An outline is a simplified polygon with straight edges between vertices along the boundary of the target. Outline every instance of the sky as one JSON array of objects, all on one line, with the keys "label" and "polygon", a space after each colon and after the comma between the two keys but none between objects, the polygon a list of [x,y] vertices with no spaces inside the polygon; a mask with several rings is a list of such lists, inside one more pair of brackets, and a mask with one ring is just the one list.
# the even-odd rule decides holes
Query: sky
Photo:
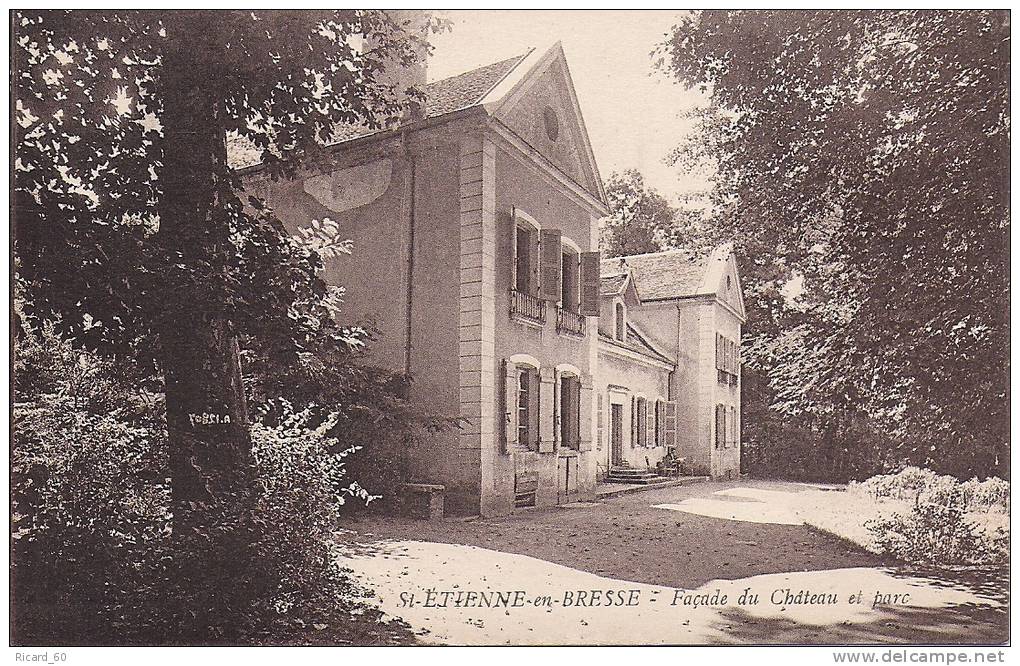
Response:
[{"label": "sky", "polygon": [[442,11],[437,13],[453,22],[452,31],[433,36],[434,51],[428,66],[428,80],[437,80],[523,53],[531,47],[546,48],[561,41],[602,178],[631,167],[643,172],[646,182],[673,201],[679,193],[703,189],[704,182],[666,165],[664,159],[691,128],[679,114],[698,105],[703,98],[653,71],[651,52],[664,39],[680,13],[676,11],[597,11],[593,10],[521,11]]}]

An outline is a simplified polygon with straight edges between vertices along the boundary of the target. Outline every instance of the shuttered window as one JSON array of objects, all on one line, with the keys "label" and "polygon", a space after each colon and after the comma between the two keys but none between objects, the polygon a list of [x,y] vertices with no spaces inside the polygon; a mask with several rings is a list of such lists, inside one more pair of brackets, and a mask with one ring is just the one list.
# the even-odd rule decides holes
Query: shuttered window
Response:
[{"label": "shuttered window", "polygon": [[560,299],[562,283],[562,257],[561,253],[562,237],[561,231],[557,229],[542,229],[541,234],[541,290],[540,294],[543,299],[554,302]]},{"label": "shuttered window", "polygon": [[632,395],[631,402],[631,435],[630,444],[631,448],[637,447],[637,434],[638,430],[637,425],[638,423],[636,406],[637,402],[636,398]]},{"label": "shuttered window", "polygon": [[560,396],[560,440],[563,446],[577,450],[580,444],[580,391],[581,385],[578,378],[571,376],[566,376],[561,379]]},{"label": "shuttered window", "polygon": [[531,294],[532,241],[531,236],[534,232],[529,227],[517,224],[515,228],[515,259],[514,263],[515,279],[514,287],[518,292]]},{"label": "shuttered window", "polygon": [[719,383],[736,386],[739,373],[739,343],[727,338],[720,333],[716,333],[716,366]]},{"label": "shuttered window", "polygon": [[720,404],[715,405],[715,426],[716,430],[715,437],[715,448],[719,449],[725,447],[726,423],[725,405]]},{"label": "shuttered window", "polygon": [[666,448],[675,448],[677,444],[676,439],[676,432],[677,426],[676,422],[677,416],[677,403],[670,401],[663,404],[663,443]]},{"label": "shuttered window", "polygon": [[645,407],[646,414],[645,423],[646,434],[645,435],[645,445],[648,447],[655,447],[654,414],[655,405],[654,401],[648,400]]},{"label": "shuttered window", "polygon": [[604,429],[604,401],[603,396],[600,392],[597,396],[597,439],[596,444],[597,450],[601,450],[603,445]]},{"label": "shuttered window", "polygon": [[561,307],[565,310],[576,313],[579,311],[578,288],[579,290],[579,260],[577,254],[564,248],[561,257],[562,268],[561,291],[560,299]]},{"label": "shuttered window", "polygon": [[580,314],[584,316],[598,316],[600,308],[600,252],[582,252],[580,259]]},{"label": "shuttered window", "polygon": [[655,404],[654,423],[654,440],[655,446],[663,446],[663,408],[665,403],[661,400],[657,400]]},{"label": "shuttered window", "polygon": [[648,447],[647,416],[647,400],[640,396],[637,400],[637,445],[641,447]]},{"label": "shuttered window", "polygon": [[516,440],[520,443],[526,446],[530,446],[531,440],[530,423],[531,411],[530,386],[532,377],[529,368],[523,367],[518,370],[517,379],[517,435]]}]

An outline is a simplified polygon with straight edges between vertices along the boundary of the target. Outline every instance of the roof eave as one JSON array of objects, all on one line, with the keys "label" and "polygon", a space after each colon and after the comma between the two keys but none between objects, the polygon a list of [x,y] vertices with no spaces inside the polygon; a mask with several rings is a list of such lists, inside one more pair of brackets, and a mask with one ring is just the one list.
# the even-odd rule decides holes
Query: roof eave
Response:
[{"label": "roof eave", "polygon": [[[421,131],[442,124],[474,115],[480,115],[485,113],[485,109],[478,104],[474,104],[444,114],[405,123],[393,128],[364,135],[326,146],[327,151],[335,152],[351,149],[412,132]],[[265,162],[233,170],[241,177],[253,175],[267,167]]]}]

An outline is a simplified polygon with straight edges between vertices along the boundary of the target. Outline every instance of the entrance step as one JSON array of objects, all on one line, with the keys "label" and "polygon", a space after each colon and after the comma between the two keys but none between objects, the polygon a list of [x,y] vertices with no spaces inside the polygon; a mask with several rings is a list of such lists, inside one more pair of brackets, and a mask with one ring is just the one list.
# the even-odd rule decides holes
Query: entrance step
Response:
[{"label": "entrance step", "polygon": [[651,470],[628,467],[622,466],[613,466],[604,482],[611,483],[637,484],[644,485],[662,482],[669,479],[661,477],[655,472]]}]

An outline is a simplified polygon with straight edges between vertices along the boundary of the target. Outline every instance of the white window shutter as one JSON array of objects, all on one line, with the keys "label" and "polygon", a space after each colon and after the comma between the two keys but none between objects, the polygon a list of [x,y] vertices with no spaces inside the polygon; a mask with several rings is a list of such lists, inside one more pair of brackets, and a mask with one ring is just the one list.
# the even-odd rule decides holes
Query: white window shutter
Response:
[{"label": "white window shutter", "polygon": [[528,369],[531,374],[530,390],[531,422],[529,428],[530,438],[529,447],[540,452],[545,453],[554,451],[555,442],[551,439],[547,440],[541,436],[541,401],[542,385],[538,369]]},{"label": "white window shutter", "polygon": [[517,443],[518,426],[517,421],[518,414],[517,397],[517,371],[516,364],[508,360],[504,360],[502,364],[503,385],[503,398],[502,402],[503,412],[501,420],[502,424],[502,453],[509,453]]},{"label": "white window shutter", "polygon": [[650,401],[646,403],[646,433],[645,438],[646,446],[653,447],[658,444],[655,432],[655,414],[657,407],[657,403]]},{"label": "white window shutter", "polygon": [[676,433],[677,403],[671,401],[664,404],[664,420],[663,427],[664,445],[667,447],[676,447]]}]

